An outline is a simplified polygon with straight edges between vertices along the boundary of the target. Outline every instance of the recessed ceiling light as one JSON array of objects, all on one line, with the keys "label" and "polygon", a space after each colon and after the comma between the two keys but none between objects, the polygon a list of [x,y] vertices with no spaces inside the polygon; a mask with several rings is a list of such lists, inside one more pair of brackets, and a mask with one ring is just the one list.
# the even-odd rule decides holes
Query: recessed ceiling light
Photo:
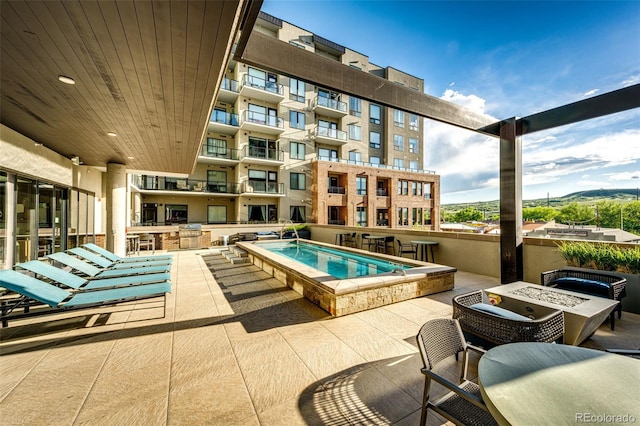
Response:
[{"label": "recessed ceiling light", "polygon": [[130,159],[128,160],[132,160],[136,157],[130,156],[126,158]]},{"label": "recessed ceiling light", "polygon": [[111,137],[116,137],[117,135],[117,133],[113,132],[107,132],[107,135]]},{"label": "recessed ceiling light", "polygon": [[58,75],[58,80],[66,84],[73,85],[75,84],[75,80],[73,78],[62,75]]}]

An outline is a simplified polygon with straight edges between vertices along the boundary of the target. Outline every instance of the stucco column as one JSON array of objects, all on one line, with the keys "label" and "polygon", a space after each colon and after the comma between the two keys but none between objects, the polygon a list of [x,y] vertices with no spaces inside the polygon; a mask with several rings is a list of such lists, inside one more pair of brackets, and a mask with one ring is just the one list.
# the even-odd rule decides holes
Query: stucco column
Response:
[{"label": "stucco column", "polygon": [[107,163],[106,184],[107,184],[106,193],[106,245],[107,249],[112,251],[119,256],[126,256],[126,233],[127,203],[127,183],[126,166],[121,164],[113,163]]},{"label": "stucco column", "polygon": [[142,221],[141,213],[142,197],[140,193],[136,192],[133,195],[133,204],[131,221],[132,225],[138,226]]}]

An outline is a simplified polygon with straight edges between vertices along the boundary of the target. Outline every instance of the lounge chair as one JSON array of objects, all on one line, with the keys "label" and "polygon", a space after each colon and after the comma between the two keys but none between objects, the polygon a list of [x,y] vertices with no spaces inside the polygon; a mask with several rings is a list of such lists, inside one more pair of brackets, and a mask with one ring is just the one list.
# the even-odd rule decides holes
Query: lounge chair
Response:
[{"label": "lounge chair", "polygon": [[150,260],[145,262],[131,263],[132,262],[123,263],[113,262],[100,255],[80,247],[76,247],[68,250],[67,252],[84,259],[102,268],[118,269],[147,266],[158,266],[162,265],[169,266],[172,262],[169,260]]},{"label": "lounge chair", "polygon": [[45,277],[52,283],[80,291],[102,289],[162,282],[168,282],[170,279],[170,274],[166,272],[160,273],[145,274],[124,276],[124,277],[88,279],[79,276],[54,266],[45,262],[33,260],[28,262],[16,264],[15,268],[22,269],[36,274],[36,278]]},{"label": "lounge chair", "polygon": [[[31,316],[47,314],[62,310],[81,309],[114,304],[136,300],[163,296],[165,298],[164,305],[166,316],[166,293],[171,292],[171,284],[167,282],[94,291],[80,292],[75,293],[55,286],[14,270],[0,270],[0,286],[21,296],[6,301],[0,308],[0,317],[3,327],[7,327],[10,320]],[[54,309],[38,309],[32,312],[31,308],[39,304],[47,305]],[[17,309],[23,309],[23,313],[12,313]]]},{"label": "lounge chair", "polygon": [[88,243],[81,246],[92,251],[114,262],[125,263],[132,263],[143,262],[151,260],[167,260],[172,261],[173,257],[172,255],[157,255],[149,256],[123,257],[118,256],[114,253],[103,248],[95,244],[91,243]]},{"label": "lounge chair", "polygon": [[132,275],[168,272],[170,269],[170,265],[158,265],[133,267],[118,269],[109,269],[99,268],[79,258],[63,252],[57,252],[47,256],[47,258],[71,268],[87,276],[95,278],[111,278]]}]

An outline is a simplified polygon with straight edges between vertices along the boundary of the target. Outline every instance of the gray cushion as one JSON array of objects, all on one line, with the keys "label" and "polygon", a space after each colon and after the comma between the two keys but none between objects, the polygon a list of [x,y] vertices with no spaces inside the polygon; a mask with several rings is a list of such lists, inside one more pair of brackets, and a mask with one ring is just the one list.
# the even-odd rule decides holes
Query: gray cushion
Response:
[{"label": "gray cushion", "polygon": [[479,311],[486,312],[503,318],[515,320],[530,322],[534,320],[511,311],[504,309],[494,305],[483,303],[478,303],[470,306],[470,307]]}]

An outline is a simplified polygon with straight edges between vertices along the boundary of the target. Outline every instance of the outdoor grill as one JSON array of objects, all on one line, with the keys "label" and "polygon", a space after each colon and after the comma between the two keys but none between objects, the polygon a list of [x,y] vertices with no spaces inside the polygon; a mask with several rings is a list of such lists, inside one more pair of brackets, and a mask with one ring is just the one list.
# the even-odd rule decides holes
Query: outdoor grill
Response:
[{"label": "outdoor grill", "polygon": [[201,224],[185,224],[183,225],[179,225],[179,233],[180,249],[184,249],[199,248],[200,244],[200,237],[202,233],[201,228]]}]

